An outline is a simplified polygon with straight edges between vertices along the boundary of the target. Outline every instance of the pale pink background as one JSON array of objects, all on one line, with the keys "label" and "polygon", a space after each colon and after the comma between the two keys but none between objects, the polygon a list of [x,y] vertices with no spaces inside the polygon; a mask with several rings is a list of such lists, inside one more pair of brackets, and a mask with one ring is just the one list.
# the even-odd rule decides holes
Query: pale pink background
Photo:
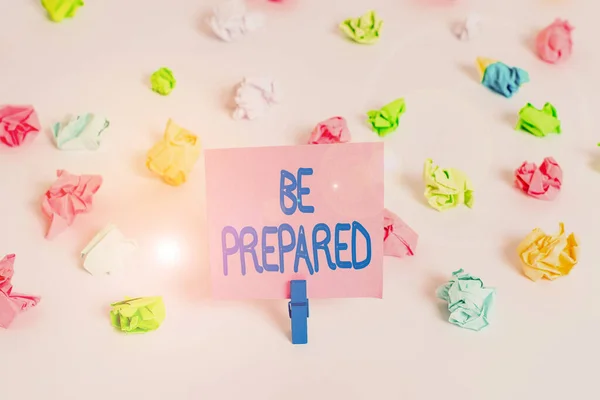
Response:
[{"label": "pale pink background", "polygon": [[[243,400],[508,400],[584,400],[597,398],[600,325],[600,147],[600,100],[599,3],[591,0],[456,0],[453,6],[429,6],[421,0],[295,0],[289,8],[259,0],[269,19],[266,29],[232,44],[213,39],[203,22],[212,0],[88,0],[75,19],[58,24],[48,22],[37,0],[0,0],[0,103],[34,104],[45,130],[28,146],[17,149],[0,148],[0,254],[16,253],[14,289],[43,297],[39,306],[19,316],[9,330],[0,330],[0,400]],[[421,236],[414,258],[384,258],[383,299],[317,299],[310,302],[309,345],[291,346],[287,300],[219,301],[211,299],[203,159],[199,160],[185,185],[173,189],[144,168],[145,153],[162,136],[168,117],[200,135],[205,149],[305,144],[316,123],[337,114],[347,118],[354,142],[384,142],[384,202]],[[581,260],[569,277],[552,282],[531,282],[520,274],[515,246],[535,226],[554,232],[560,220],[581,238]],[[105,180],[95,198],[93,212],[78,219],[72,228],[51,242],[44,239],[46,223],[40,212],[40,198],[61,167],[73,173],[99,173]],[[461,267],[498,289],[492,324],[481,332],[466,331],[449,324],[447,306],[435,298],[435,289]],[[114,277],[93,277],[82,268],[79,253],[98,230],[111,221],[140,245],[132,264]],[[464,169],[474,183],[475,206],[440,213],[428,207],[423,198],[422,165],[429,156],[442,166]],[[54,148],[47,129],[68,113],[91,111],[108,116],[111,124],[101,148],[95,153],[62,152]],[[124,336],[112,330],[107,305],[126,296],[163,295],[168,316],[158,331],[140,336]],[[246,75],[271,75],[280,81],[286,99],[263,118],[251,122],[231,120],[233,87]],[[525,197],[512,186],[512,171],[525,160],[540,163],[545,156],[554,156],[564,170],[563,192],[551,203]],[[528,70],[532,79],[512,100],[490,93],[478,82],[473,59],[482,54]],[[540,61],[531,50],[533,35],[557,17],[567,18],[575,25],[573,58],[557,67]],[[563,121],[563,135],[539,139],[513,130],[518,110],[527,102],[540,106],[551,100]],[[385,22],[382,40],[374,46],[358,46],[339,37],[337,23],[375,8]],[[396,132],[380,140],[365,122],[365,112],[402,95],[408,107]],[[473,10],[484,16],[482,36],[463,44],[451,34],[451,26]],[[169,97],[156,96],[148,87],[148,76],[161,65],[173,69],[179,83]]]},{"label": "pale pink background", "polygon": [[[383,145],[379,142],[353,144],[287,146],[238,149],[206,150],[205,156],[208,233],[213,297],[224,299],[267,298],[289,298],[289,282],[293,279],[306,279],[308,298],[349,297],[382,297],[383,227]],[[262,227],[289,223],[295,230],[297,246],[299,225],[304,226],[309,256],[314,267],[312,233],[315,224],[326,223],[331,233],[328,248],[335,264],[335,224],[360,222],[369,233],[371,242],[371,263],[363,269],[329,269],[323,250],[319,250],[319,271],[311,275],[303,258],[299,263],[298,273],[294,273],[295,250],[285,254],[284,273],[265,271],[261,274],[255,271],[251,255],[246,253],[246,275],[242,275],[239,253],[228,256],[228,276],[223,274],[222,229],[226,226],[233,226],[239,234],[244,225],[254,227],[259,238],[255,249],[259,262],[262,266]],[[314,206],[314,213],[303,213],[298,209],[289,217],[280,208],[280,172],[283,168],[296,176],[298,168],[313,168],[313,174],[302,176],[302,186],[310,189],[310,194],[302,196],[302,204]],[[351,261],[351,231],[340,233],[340,242],[348,243],[348,249],[340,252],[341,260]],[[279,264],[276,233],[267,236],[267,245],[275,246],[275,252],[267,255],[267,262]],[[357,236],[357,260],[364,260],[366,252],[365,240],[359,232]],[[283,235],[286,243],[290,240],[287,232]],[[229,234],[228,246],[234,243]]]}]

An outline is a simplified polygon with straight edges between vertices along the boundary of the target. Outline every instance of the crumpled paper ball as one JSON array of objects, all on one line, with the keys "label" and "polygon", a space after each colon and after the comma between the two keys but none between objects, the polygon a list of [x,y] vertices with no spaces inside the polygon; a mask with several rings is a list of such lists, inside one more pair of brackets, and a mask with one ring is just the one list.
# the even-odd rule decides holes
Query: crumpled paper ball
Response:
[{"label": "crumpled paper ball", "polygon": [[342,31],[351,39],[356,42],[362,44],[372,44],[378,41],[380,37],[380,33],[383,25],[383,21],[377,15],[375,11],[371,10],[359,18],[349,18],[342,22],[339,26]]},{"label": "crumpled paper ball", "polygon": [[169,118],[163,138],[158,142],[148,151],[146,165],[149,170],[159,175],[165,183],[174,186],[179,186],[187,181],[187,177],[193,168],[201,153],[201,143],[199,138],[190,131],[178,125]]},{"label": "crumpled paper ball", "polygon": [[0,328],[8,328],[19,313],[26,311],[39,303],[40,297],[13,292],[12,280],[14,273],[15,254],[9,254],[0,260]]},{"label": "crumpled paper ball", "polygon": [[529,72],[517,67],[512,67],[498,61],[486,58],[480,57],[476,59],[478,71],[481,77],[481,83],[489,89],[507,98],[511,98],[516,93],[522,85],[530,81]]},{"label": "crumpled paper ball", "polygon": [[92,208],[93,195],[98,191],[102,183],[102,177],[98,175],[73,175],[64,170],[57,170],[57,179],[45,194],[42,201],[42,211],[50,221],[50,225],[46,234],[46,239],[51,239],[63,231],[74,222],[76,216],[81,214],[90,212]]},{"label": "crumpled paper ball", "polygon": [[448,310],[450,311],[449,322],[463,328],[478,331],[489,325],[488,315],[493,303],[495,296],[495,289],[486,287],[481,279],[465,273],[461,268],[453,273],[449,282],[437,289],[437,297],[448,302]]},{"label": "crumpled paper ball", "polygon": [[242,119],[246,119],[251,120],[264,115],[269,108],[273,105],[281,102],[282,98],[281,88],[277,82],[270,78],[265,77],[259,78],[244,78],[243,82],[238,86],[235,98],[236,108],[233,114],[233,118],[237,120]]},{"label": "crumpled paper ball", "polygon": [[543,109],[538,109],[530,103],[527,103],[519,112],[519,118],[515,129],[529,133],[537,137],[544,137],[551,133],[559,134],[562,132],[561,127],[561,122],[558,118],[557,111],[555,107],[550,103],[548,102],[544,104]]},{"label": "crumpled paper ball", "polygon": [[455,30],[455,34],[459,39],[463,41],[467,41],[476,37],[480,33],[482,20],[480,16],[476,14],[472,13],[467,16],[464,21],[456,26]]},{"label": "crumpled paper ball", "polygon": [[208,23],[215,34],[221,39],[228,42],[239,39],[239,38],[260,28],[264,25],[265,19],[263,14],[255,12],[248,12],[244,0],[226,0],[217,5],[213,9],[213,14],[209,19]]},{"label": "crumpled paper ball", "polygon": [[351,135],[346,121],[343,117],[337,116],[336,117],[332,117],[317,124],[311,134],[308,144],[328,144],[349,142],[351,139]]},{"label": "crumpled paper ball", "polygon": [[36,137],[40,130],[40,123],[33,106],[4,105],[0,107],[0,142],[10,147],[16,147],[21,145],[28,136]]},{"label": "crumpled paper ball", "polygon": [[165,67],[161,67],[151,75],[151,86],[153,91],[161,95],[165,96],[170,94],[176,85],[176,80],[171,70]]},{"label": "crumpled paper ball", "polygon": [[554,158],[550,157],[546,157],[538,168],[535,163],[524,162],[519,168],[515,170],[515,185],[528,195],[535,198],[545,200],[553,200],[559,192],[562,184],[562,170]]},{"label": "crumpled paper ball", "polygon": [[389,210],[384,208],[383,216],[384,215],[383,227],[384,229],[384,255],[401,258],[405,256],[412,256],[415,252],[418,240],[418,234],[413,230],[398,216]]},{"label": "crumpled paper ball", "polygon": [[541,229],[536,228],[524,238],[517,248],[517,252],[520,259],[524,274],[533,281],[536,281],[543,278],[550,280],[554,280],[562,276],[568,275],[572,269],[578,262],[579,244],[577,237],[572,233],[567,236],[565,233],[564,225],[561,221],[559,224],[559,232],[554,235],[547,235]]},{"label": "crumpled paper ball", "polygon": [[543,60],[549,63],[556,63],[569,58],[572,52],[572,40],[571,33],[574,28],[567,20],[556,19],[554,22],[538,33],[536,40],[536,48],[538,56]]},{"label": "crumpled paper ball", "polygon": [[127,299],[120,302],[112,303],[110,315],[112,325],[121,331],[127,333],[143,333],[158,329],[166,317],[166,310],[163,302],[162,297],[157,296],[155,297],[125,298]]},{"label": "crumpled paper ball", "polygon": [[103,135],[111,123],[106,118],[89,113],[72,117],[63,123],[59,122],[53,125],[52,130],[53,135],[57,148],[64,150],[97,150],[100,146]]},{"label": "crumpled paper ball", "polygon": [[96,234],[88,244],[81,252],[81,256],[83,260],[83,266],[91,275],[98,275],[111,274],[116,271],[124,269],[129,255],[133,253],[137,246],[135,241],[126,238],[116,226],[110,224]]},{"label": "crumpled paper ball", "polygon": [[424,194],[427,199],[430,206],[439,211],[444,211],[448,209],[454,208],[461,204],[465,204],[467,207],[472,208],[474,203],[474,191],[471,183],[468,177],[463,172],[453,168],[447,169],[443,169],[433,163],[432,159],[427,159],[424,164],[423,177],[426,188]]},{"label": "crumpled paper ball", "polygon": [[84,6],[84,0],[41,0],[42,6],[46,9],[51,20],[55,22],[60,22],[66,18],[70,18],[74,17],[77,11],[80,7]]},{"label": "crumpled paper ball", "polygon": [[372,110],[367,112],[368,120],[373,130],[381,137],[383,137],[393,132],[398,128],[400,116],[406,112],[406,106],[404,98],[399,98],[387,104],[378,110]]}]

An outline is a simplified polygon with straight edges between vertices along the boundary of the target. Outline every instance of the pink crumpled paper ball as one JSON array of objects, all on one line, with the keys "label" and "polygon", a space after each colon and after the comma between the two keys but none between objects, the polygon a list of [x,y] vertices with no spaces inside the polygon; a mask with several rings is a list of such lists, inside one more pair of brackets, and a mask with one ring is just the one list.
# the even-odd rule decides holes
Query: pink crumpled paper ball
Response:
[{"label": "pink crumpled paper ball", "polygon": [[312,132],[308,144],[329,144],[350,142],[351,138],[350,132],[348,128],[346,120],[343,117],[337,116],[328,119],[317,124]]},{"label": "pink crumpled paper ball", "polygon": [[13,292],[12,279],[14,272],[14,268],[15,254],[8,254],[0,262],[0,327],[7,329],[12,322],[19,313],[27,310],[33,307],[39,303],[41,297],[22,294]]},{"label": "pink crumpled paper ball", "polygon": [[0,107],[0,142],[10,147],[16,147],[21,145],[29,135],[35,136],[40,130],[40,123],[37,115],[33,107],[29,105],[22,106],[14,105],[5,105]]},{"label": "pink crumpled paper ball", "polygon": [[515,170],[515,185],[528,195],[535,198],[545,200],[553,200],[559,193],[562,183],[562,169],[552,157],[546,157],[538,168],[535,163],[524,162],[519,168]]},{"label": "pink crumpled paper ball", "polygon": [[556,63],[569,57],[570,57],[572,50],[572,43],[571,32],[574,28],[566,20],[556,19],[554,22],[542,30],[538,35],[536,39],[536,47],[538,55],[541,59],[549,63]]},{"label": "pink crumpled paper ball", "polygon": [[58,170],[57,173],[58,178],[45,194],[42,201],[42,210],[50,221],[50,225],[46,234],[46,239],[51,239],[63,231],[74,222],[76,216],[80,214],[91,212],[93,195],[98,191],[102,183],[102,177],[98,175],[73,175],[64,170]]},{"label": "pink crumpled paper ball", "polygon": [[387,209],[384,209],[384,219],[383,223],[384,233],[384,255],[401,258],[405,256],[410,256],[414,255],[418,240],[418,234],[413,230],[395,214]]}]

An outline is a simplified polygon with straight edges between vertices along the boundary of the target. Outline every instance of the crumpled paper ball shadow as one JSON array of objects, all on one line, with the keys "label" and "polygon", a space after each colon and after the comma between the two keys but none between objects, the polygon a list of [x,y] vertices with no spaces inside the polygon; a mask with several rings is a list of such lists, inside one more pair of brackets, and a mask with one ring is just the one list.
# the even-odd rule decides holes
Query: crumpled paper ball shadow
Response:
[{"label": "crumpled paper ball shadow", "polygon": [[32,105],[4,105],[0,107],[0,143],[10,147],[17,147],[23,144],[29,138],[35,138],[41,129],[39,119]]},{"label": "crumpled paper ball shadow", "polygon": [[573,43],[572,43],[571,32],[575,29],[567,20],[557,19],[554,22],[539,32],[536,38],[536,49],[538,57],[546,62],[554,64],[567,59],[571,56]]},{"label": "crumpled paper ball shadow", "polygon": [[543,279],[554,280],[562,276],[568,275],[578,261],[579,249],[579,242],[576,236],[572,233],[567,236],[565,232],[564,223],[559,222],[559,232],[554,235],[547,235],[541,229],[536,228],[524,238],[517,248],[517,253],[521,262],[524,275],[533,281],[537,281]]},{"label": "crumpled paper ball shadow", "polygon": [[384,231],[384,255],[402,258],[406,256],[414,256],[418,240],[418,234],[411,228],[397,215],[385,208],[383,213],[384,217],[383,225]]},{"label": "crumpled paper ball shadow", "polygon": [[439,287],[436,293],[437,297],[448,303],[449,317],[449,322],[460,327],[477,331],[482,329],[489,325],[488,315],[493,303],[495,296],[495,289],[484,286],[483,281],[479,278],[466,273],[461,269],[452,273],[452,276],[448,283]]},{"label": "crumpled paper ball shadow", "polygon": [[199,138],[190,131],[179,126],[169,118],[163,138],[158,142],[148,151],[146,165],[148,169],[161,177],[165,183],[174,186],[178,186],[186,182],[189,174],[192,170],[201,153],[201,143]]},{"label": "crumpled paper ball shadow", "polygon": [[40,297],[13,292],[12,280],[14,273],[15,254],[8,254],[0,262],[0,328],[8,328],[18,314],[27,310],[37,305],[40,301]]},{"label": "crumpled paper ball shadow", "polygon": [[424,194],[430,206],[439,211],[444,211],[456,207],[461,204],[463,204],[472,209],[474,202],[474,192],[473,187],[468,177],[463,172],[453,168],[443,169],[433,163],[432,159],[426,159],[423,171],[423,178],[426,188]]},{"label": "crumpled paper ball shadow", "polygon": [[515,170],[515,186],[529,196],[537,199],[548,200],[554,200],[561,189],[563,172],[561,168],[553,157],[546,157],[538,168],[537,164],[524,161],[520,167]]},{"label": "crumpled paper ball shadow", "polygon": [[50,222],[45,238],[52,239],[72,225],[77,215],[91,212],[93,196],[99,189],[102,183],[102,177],[98,175],[74,175],[64,170],[57,170],[57,179],[45,194],[42,200],[42,210]]}]

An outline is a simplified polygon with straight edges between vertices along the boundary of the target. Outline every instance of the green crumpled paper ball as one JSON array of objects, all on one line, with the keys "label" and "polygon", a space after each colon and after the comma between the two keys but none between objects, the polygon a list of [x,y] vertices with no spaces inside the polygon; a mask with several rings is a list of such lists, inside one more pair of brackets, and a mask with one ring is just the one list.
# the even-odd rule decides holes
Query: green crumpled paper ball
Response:
[{"label": "green crumpled paper ball", "polygon": [[155,92],[165,96],[171,93],[171,91],[175,88],[176,84],[176,80],[171,70],[167,68],[163,67],[153,73],[151,77],[151,81],[152,89]]},{"label": "green crumpled paper ball", "polygon": [[405,101],[403,98],[399,98],[384,106],[379,110],[372,110],[367,112],[368,119],[374,131],[381,137],[385,136],[398,128],[400,116],[406,111]]},{"label": "green crumpled paper ball", "polygon": [[439,211],[444,211],[451,208],[454,208],[461,204],[465,204],[467,207],[472,208],[474,201],[473,187],[468,177],[463,172],[453,168],[447,169],[443,169],[433,163],[432,159],[427,159],[424,164],[423,177],[426,188],[424,195],[427,199],[430,206]]},{"label": "green crumpled paper ball", "polygon": [[41,0],[42,6],[46,9],[51,20],[55,22],[59,22],[66,18],[70,18],[74,17],[76,12],[78,8],[84,6],[84,0]]},{"label": "green crumpled paper ball", "polygon": [[534,107],[531,103],[527,103],[519,112],[519,119],[517,123],[516,129],[527,132],[537,137],[544,137],[551,133],[561,134],[561,123],[557,115],[557,110],[551,103],[547,102],[541,110]]},{"label": "green crumpled paper ball", "polygon": [[112,325],[123,332],[128,333],[143,333],[158,329],[165,318],[166,312],[162,297],[153,297],[127,298],[120,302],[112,303],[110,315]]},{"label": "green crumpled paper ball", "polygon": [[371,10],[359,18],[350,18],[342,22],[339,26],[340,28],[349,38],[358,43],[365,44],[372,44],[379,40],[381,29],[383,25],[383,21],[377,15],[375,11]]},{"label": "green crumpled paper ball", "polygon": [[449,322],[463,328],[478,331],[489,325],[488,314],[492,306],[495,295],[495,289],[486,287],[481,279],[466,273],[461,269],[454,272],[448,283],[439,287],[436,293],[437,297],[448,302],[448,310],[450,311]]}]

